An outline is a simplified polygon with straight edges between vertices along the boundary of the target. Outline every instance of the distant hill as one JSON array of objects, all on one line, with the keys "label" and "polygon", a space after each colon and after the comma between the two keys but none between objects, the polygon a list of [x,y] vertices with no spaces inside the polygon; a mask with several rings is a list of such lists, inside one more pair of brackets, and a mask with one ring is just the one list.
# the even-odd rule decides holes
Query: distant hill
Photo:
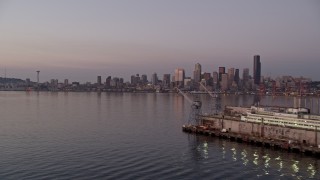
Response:
[{"label": "distant hill", "polygon": [[0,77],[0,84],[9,83],[21,83],[26,82],[24,80],[15,78],[6,78]]}]

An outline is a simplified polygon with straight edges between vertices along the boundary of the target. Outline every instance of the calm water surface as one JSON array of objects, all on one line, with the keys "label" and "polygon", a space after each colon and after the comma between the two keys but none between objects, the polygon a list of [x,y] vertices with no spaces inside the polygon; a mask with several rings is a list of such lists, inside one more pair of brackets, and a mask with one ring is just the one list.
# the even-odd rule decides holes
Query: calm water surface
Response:
[{"label": "calm water surface", "polygon": [[[189,115],[190,105],[183,97],[175,94],[144,94],[122,93],[97,93],[5,92],[0,92],[0,179],[320,179],[320,160],[307,156],[262,148],[215,138],[211,138],[186,134],[181,131],[181,125],[186,123]],[[251,96],[222,96],[221,101],[221,106],[228,104],[239,105],[251,105],[255,98]],[[261,104],[280,105],[286,105],[298,102],[292,98],[286,97],[265,97],[261,99]],[[210,113],[214,103],[211,102],[209,96],[201,95],[200,98],[203,102],[203,111]],[[316,98],[299,101],[306,106],[317,106],[320,101]],[[320,108],[314,108],[313,112],[318,113]]]}]

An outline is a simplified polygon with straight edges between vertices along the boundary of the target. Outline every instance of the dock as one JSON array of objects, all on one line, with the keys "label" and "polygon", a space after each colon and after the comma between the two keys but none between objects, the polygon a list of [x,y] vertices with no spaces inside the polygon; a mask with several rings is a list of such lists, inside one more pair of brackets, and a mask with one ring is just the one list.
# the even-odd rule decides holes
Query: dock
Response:
[{"label": "dock", "polygon": [[211,129],[204,126],[187,125],[183,125],[182,127],[182,131],[187,133],[201,135],[206,136],[215,137],[228,140],[233,141],[240,143],[246,143],[252,145],[269,148],[274,149],[285,150],[289,152],[297,153],[301,153],[307,155],[314,156],[320,158],[320,148],[318,147],[309,146],[302,144],[288,141],[287,139],[274,139],[262,137],[257,136],[231,132],[226,131],[224,132],[223,133],[221,129]]}]

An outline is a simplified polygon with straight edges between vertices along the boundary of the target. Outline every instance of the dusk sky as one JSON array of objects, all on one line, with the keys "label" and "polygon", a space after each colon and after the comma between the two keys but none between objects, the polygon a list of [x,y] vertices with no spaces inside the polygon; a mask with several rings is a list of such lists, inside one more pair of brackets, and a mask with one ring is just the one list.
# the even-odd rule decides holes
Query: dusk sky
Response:
[{"label": "dusk sky", "polygon": [[281,75],[305,76],[320,81],[320,0],[267,0],[263,1],[255,0],[223,0],[219,1],[209,0],[194,1],[188,0],[160,0],[156,1],[146,0],[44,0],[0,0],[0,77],[4,77],[4,68],[7,72],[7,77],[26,78],[36,81],[36,70],[40,70],[40,82],[48,81],[52,78],[62,80],[66,78],[70,81],[96,81],[96,76],[100,75],[105,79],[108,75],[122,77],[127,81],[132,74],[147,74],[149,80],[153,72],[157,73],[161,80],[164,73],[173,74],[175,68],[185,68],[187,76],[191,76],[195,63],[200,63],[204,72],[210,72],[217,71],[219,66],[239,68],[241,73],[243,68],[248,67],[252,75],[253,56],[257,54],[261,55],[262,75],[275,77]]}]

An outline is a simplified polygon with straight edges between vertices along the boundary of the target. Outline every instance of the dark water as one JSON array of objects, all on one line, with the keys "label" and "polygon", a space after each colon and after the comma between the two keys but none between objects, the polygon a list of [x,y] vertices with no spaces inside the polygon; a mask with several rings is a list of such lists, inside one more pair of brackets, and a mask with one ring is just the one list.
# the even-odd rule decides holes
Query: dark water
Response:
[{"label": "dark water", "polygon": [[[187,121],[189,114],[190,104],[181,96],[174,94],[87,93],[11,92],[0,92],[0,179],[310,179],[320,179],[320,160],[307,156],[268,149],[212,138],[191,135],[181,132],[181,125]],[[221,99],[222,107],[226,104],[242,105],[253,104],[254,96],[223,96]],[[267,97],[261,99],[261,103],[276,104],[280,105],[293,103],[293,99],[286,97],[271,98]],[[213,106],[208,96],[202,94],[200,98],[204,103],[203,111],[209,112]],[[312,104],[317,105],[318,98],[307,99],[305,105]]]}]

